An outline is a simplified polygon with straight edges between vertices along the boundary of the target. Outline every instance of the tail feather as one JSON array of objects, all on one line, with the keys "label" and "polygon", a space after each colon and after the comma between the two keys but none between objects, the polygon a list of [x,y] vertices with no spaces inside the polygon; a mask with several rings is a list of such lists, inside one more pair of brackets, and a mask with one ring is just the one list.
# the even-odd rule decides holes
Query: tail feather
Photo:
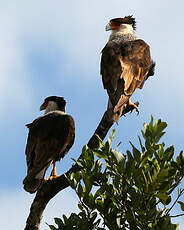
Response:
[{"label": "tail feather", "polygon": [[149,69],[149,71],[147,75],[146,81],[149,76],[153,76],[155,72],[155,67],[156,63],[153,61],[151,61],[151,65]]},{"label": "tail feather", "polygon": [[121,96],[118,102],[114,107],[113,104],[114,100],[112,103],[110,96],[109,99],[108,104],[108,108],[107,108],[109,112],[108,114],[109,118],[108,119],[115,121],[113,122],[118,122],[118,121],[122,115],[122,114],[124,110],[124,105],[125,107],[127,103],[130,96],[122,95]]},{"label": "tail feather", "polygon": [[39,170],[36,168],[34,168],[28,171],[28,173],[24,180],[23,179],[24,188],[27,192],[32,193],[36,192],[41,186],[44,180],[43,179],[45,175],[45,173],[50,164],[47,165],[47,166],[40,170]]},{"label": "tail feather", "polygon": [[23,180],[24,188],[25,190],[30,193],[35,193],[41,186],[43,182],[43,179],[39,179],[31,178],[28,176]]},{"label": "tail feather", "polygon": [[121,110],[123,110],[124,106],[126,106],[126,104],[127,104],[130,97],[131,96],[127,96],[123,94],[122,94],[118,102],[114,108],[114,111],[115,113]]}]

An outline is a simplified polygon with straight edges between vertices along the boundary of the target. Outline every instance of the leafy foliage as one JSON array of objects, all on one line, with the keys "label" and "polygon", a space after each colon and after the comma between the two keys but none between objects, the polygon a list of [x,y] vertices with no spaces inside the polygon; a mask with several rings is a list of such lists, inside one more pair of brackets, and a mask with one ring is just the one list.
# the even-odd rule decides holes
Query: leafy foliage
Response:
[{"label": "leafy foliage", "polygon": [[100,149],[92,150],[84,146],[81,158],[76,162],[81,167],[81,171],[71,174],[69,180],[71,187],[75,190],[79,200],[78,206],[80,210],[79,214],[72,213],[68,219],[64,214],[62,219],[55,218],[56,227],[49,225],[51,229],[64,230],[87,230],[106,230],[104,229],[117,230],[121,229],[140,230],[178,230],[179,226],[171,223],[171,219],[170,214],[174,205],[178,202],[183,210],[183,202],[178,200],[184,192],[184,189],[178,188],[178,197],[173,202],[172,197],[173,191],[178,187],[184,175],[184,155],[182,151],[174,161],[174,146],[166,148],[164,143],[159,143],[160,139],[164,135],[164,131],[167,126],[165,122],[158,120],[154,124],[152,116],[149,124],[145,123],[142,133],[144,144],[139,136],[140,150],[131,143],[132,151],[127,151],[125,155],[116,150],[112,150],[112,140],[114,136],[114,130],[106,143],[99,139]]}]

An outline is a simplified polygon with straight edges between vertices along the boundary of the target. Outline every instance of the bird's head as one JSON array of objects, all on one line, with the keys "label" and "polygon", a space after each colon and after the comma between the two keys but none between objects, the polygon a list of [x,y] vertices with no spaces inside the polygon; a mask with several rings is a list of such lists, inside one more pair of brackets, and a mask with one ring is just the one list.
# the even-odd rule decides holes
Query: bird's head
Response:
[{"label": "bird's head", "polygon": [[52,111],[59,110],[65,112],[65,108],[66,102],[63,97],[54,96],[50,96],[46,98],[45,99],[43,103],[40,107],[40,111],[45,110],[45,114]]},{"label": "bird's head", "polygon": [[105,30],[107,31],[111,30],[113,33],[120,32],[124,34],[133,33],[136,28],[136,23],[135,18],[134,18],[131,16],[126,16],[123,18],[117,18],[111,19],[109,23],[106,25]]}]

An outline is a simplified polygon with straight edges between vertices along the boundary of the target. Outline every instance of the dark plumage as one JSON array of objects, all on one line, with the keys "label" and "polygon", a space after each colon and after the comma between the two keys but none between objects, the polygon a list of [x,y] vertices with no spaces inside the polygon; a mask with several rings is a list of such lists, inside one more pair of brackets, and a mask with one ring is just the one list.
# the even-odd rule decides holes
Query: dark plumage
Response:
[{"label": "dark plumage", "polygon": [[[65,102],[64,98],[54,96],[46,98],[44,102],[40,108],[41,110],[46,109],[46,114],[43,116],[36,119],[30,124],[25,125],[29,128],[28,141],[27,139],[26,152],[27,166],[28,168],[27,175],[23,182],[25,190],[31,193],[33,193],[39,189],[43,181],[44,176],[47,169],[51,163],[54,163],[64,157],[65,155],[73,145],[75,136],[75,125],[72,116],[65,114]],[[50,105],[52,106],[48,113],[47,110]],[[54,172],[52,175],[54,176]]]}]

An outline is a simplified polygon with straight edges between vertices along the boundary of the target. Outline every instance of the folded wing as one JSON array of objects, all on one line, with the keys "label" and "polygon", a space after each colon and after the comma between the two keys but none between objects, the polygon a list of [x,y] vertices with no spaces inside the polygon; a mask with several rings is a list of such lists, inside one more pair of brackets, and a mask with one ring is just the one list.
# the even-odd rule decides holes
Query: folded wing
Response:
[{"label": "folded wing", "polygon": [[43,180],[46,170],[52,162],[57,161],[64,157],[74,143],[75,131],[75,126],[73,118],[69,115],[66,114],[64,115],[59,112],[53,112],[48,114],[33,121],[33,123],[27,125],[29,131],[27,143],[26,148],[26,157],[28,170],[27,175],[23,182],[25,190],[29,192],[35,192],[40,186]]}]

